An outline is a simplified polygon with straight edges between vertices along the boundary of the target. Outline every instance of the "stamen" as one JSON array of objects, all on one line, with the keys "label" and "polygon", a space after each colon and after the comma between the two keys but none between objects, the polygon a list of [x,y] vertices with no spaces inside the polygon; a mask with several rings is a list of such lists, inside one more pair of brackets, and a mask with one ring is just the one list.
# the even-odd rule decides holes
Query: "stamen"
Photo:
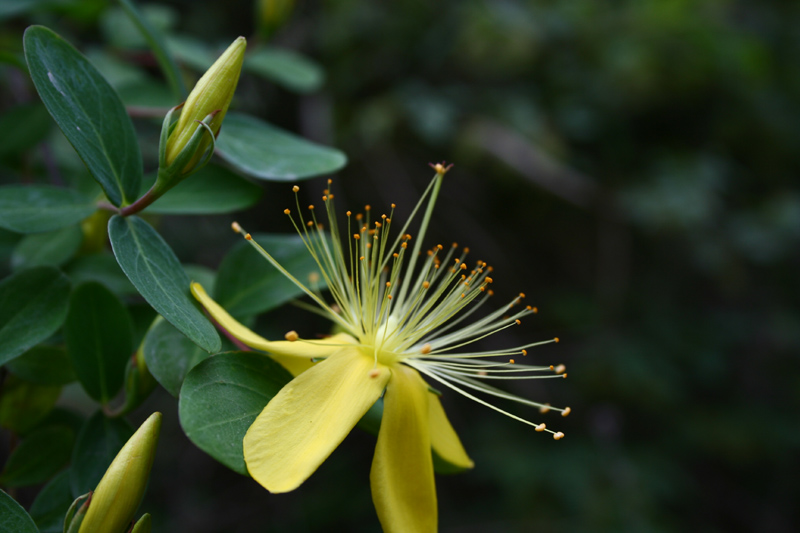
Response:
[{"label": "stamen", "polygon": [[285,334],[285,338],[287,341],[294,342],[298,340],[299,336],[297,332],[293,330],[291,331],[290,331]]}]

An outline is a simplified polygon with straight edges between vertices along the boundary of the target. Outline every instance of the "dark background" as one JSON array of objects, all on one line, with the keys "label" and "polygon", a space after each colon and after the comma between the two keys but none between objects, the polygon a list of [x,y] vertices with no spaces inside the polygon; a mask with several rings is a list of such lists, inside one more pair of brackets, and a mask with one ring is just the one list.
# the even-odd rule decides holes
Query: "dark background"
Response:
[{"label": "dark background", "polygon": [[[503,346],[558,336],[562,343],[532,350],[528,357],[541,364],[567,363],[570,378],[511,387],[525,397],[573,407],[566,420],[552,414],[544,421],[567,434],[559,443],[451,392],[442,400],[476,466],[470,473],[437,477],[441,531],[796,531],[798,527],[800,324],[798,265],[800,234],[800,40],[798,3],[719,0],[467,0],[375,2],[298,2],[288,23],[274,35],[272,43],[305,52],[323,67],[328,78],[321,92],[300,96],[250,76],[242,78],[234,106],[347,153],[350,162],[333,180],[339,208],[356,210],[366,202],[379,209],[394,201],[407,214],[432,175],[428,161],[452,162],[429,236],[430,245],[456,240],[495,267],[495,306],[524,291],[541,312],[508,335],[490,339],[486,346]],[[223,468],[190,444],[179,429],[176,402],[160,389],[132,418],[137,424],[156,408],[165,413],[162,440],[144,509],[153,515],[157,531],[378,531],[367,482],[375,437],[356,430],[306,484],[289,495],[270,495],[255,483]],[[219,44],[253,34],[252,2],[172,2],[175,30]],[[165,217],[160,231],[184,260],[216,267],[225,251],[237,241],[227,228],[232,217]],[[290,231],[282,211],[293,200],[287,184],[267,184],[262,205],[237,218],[250,231]],[[55,17],[53,27],[101,46],[103,37],[89,22]],[[269,314],[261,324],[284,331],[308,315],[292,311]],[[309,200],[317,201],[326,182],[321,177],[301,185]],[[539,420],[538,412],[514,411]]]}]

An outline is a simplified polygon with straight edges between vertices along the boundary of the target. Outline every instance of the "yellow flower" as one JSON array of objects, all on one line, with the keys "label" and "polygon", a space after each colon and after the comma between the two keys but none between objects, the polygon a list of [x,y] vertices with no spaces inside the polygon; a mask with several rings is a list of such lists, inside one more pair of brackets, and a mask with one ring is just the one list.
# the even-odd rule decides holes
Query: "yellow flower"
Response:
[{"label": "yellow flower", "polygon": [[437,506],[431,450],[454,467],[465,469],[473,465],[446,416],[435,390],[428,386],[422,376],[560,439],[563,434],[516,416],[476,396],[477,392],[567,414],[570,408],[558,409],[513,395],[484,383],[490,380],[564,377],[563,367],[518,365],[513,358],[527,355],[527,348],[558,340],[554,339],[497,351],[470,351],[466,346],[520,322],[521,318],[536,312],[535,308],[521,306],[514,312],[524,295],[517,296],[510,304],[469,324],[466,319],[490,297],[491,267],[479,260],[471,269],[465,264],[466,249],[435,247],[424,255],[419,252],[447,166],[435,165],[437,173],[412,214],[412,218],[428,198],[418,237],[411,248],[407,222],[395,238],[390,237],[392,213],[371,220],[369,205],[364,215],[347,213],[347,241],[342,242],[334,210],[334,195],[326,190],[323,196],[332,239],[326,240],[311,205],[309,221],[298,210],[299,220],[289,215],[317,263],[333,300],[330,304],[319,291],[306,287],[257,244],[234,222],[234,229],[243,234],[259,252],[317,304],[311,309],[331,319],[342,332],[322,340],[303,340],[293,331],[282,341],[268,341],[244,327],[208,296],[200,285],[192,284],[192,292],[214,318],[236,338],[254,349],[266,351],[296,376],[266,406],[249,429],[243,441],[245,461],[252,477],[272,493],[290,492],[304,482],[334,450],[366,412],[384,394],[384,408],[370,477],[374,504],[385,532],[428,532],[437,530]]}]

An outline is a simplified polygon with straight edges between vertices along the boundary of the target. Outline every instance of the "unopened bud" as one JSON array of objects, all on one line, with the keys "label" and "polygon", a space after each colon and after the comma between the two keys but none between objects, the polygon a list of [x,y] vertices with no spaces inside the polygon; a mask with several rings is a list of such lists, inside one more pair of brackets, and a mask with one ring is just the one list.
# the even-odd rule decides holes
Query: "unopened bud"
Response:
[{"label": "unopened bud", "polygon": [[156,412],[147,419],[121,449],[107,470],[94,492],[88,510],[80,528],[80,533],[102,532],[115,533],[128,531],[132,519],[143,497],[153,462],[161,425],[161,413]]},{"label": "unopened bud", "polygon": [[[246,39],[239,36],[206,72],[197,83],[184,104],[179,119],[166,144],[165,162],[167,166],[174,162],[181,152],[187,145],[200,126],[198,122],[204,121],[210,114],[214,116],[207,123],[210,130],[215,136],[219,133],[221,125],[232,99],[240,76],[246,45]],[[194,155],[183,168],[184,173],[190,173],[200,160],[211,142],[207,135],[203,135],[202,140],[194,151]]]}]

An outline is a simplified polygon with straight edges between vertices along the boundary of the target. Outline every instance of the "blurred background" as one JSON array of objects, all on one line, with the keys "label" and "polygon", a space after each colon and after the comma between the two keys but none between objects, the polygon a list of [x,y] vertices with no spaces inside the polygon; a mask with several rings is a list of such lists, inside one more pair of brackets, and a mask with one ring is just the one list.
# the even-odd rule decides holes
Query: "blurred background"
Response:
[{"label": "blurred background", "polygon": [[[477,466],[470,473],[437,477],[442,532],[525,531],[798,531],[800,432],[800,261],[800,3],[787,1],[703,0],[462,0],[378,2],[299,2],[269,38],[271,44],[303,53],[320,66],[319,87],[298,92],[245,74],[232,109],[244,109],[290,131],[345,151],[350,162],[333,180],[339,208],[355,210],[367,202],[380,209],[395,201],[400,215],[408,214],[432,175],[427,162],[452,162],[429,236],[431,245],[456,241],[495,267],[495,305],[501,306],[522,290],[540,312],[511,333],[487,339],[487,348],[560,337],[562,343],[532,350],[527,357],[537,364],[566,363],[570,378],[511,387],[525,397],[573,408],[568,419],[551,414],[541,420],[567,435],[559,443],[462,397],[446,394],[442,402]],[[270,495],[257,484],[222,467],[188,442],[178,425],[176,401],[161,389],[132,417],[137,424],[156,408],[165,412],[162,440],[144,509],[152,514],[157,531],[379,531],[367,484],[375,437],[355,430],[311,479],[293,494]],[[22,30],[32,22],[47,24],[92,57],[92,50],[138,62],[158,82],[155,62],[125,49],[105,1],[28,2],[42,7],[5,12],[0,35],[4,49],[19,52]],[[162,29],[224,47],[240,34],[257,41],[253,1],[169,1],[139,3]],[[216,268],[225,252],[238,241],[228,228],[233,217],[164,217],[159,229],[183,260]],[[282,210],[293,200],[288,184],[266,184],[262,204],[236,218],[250,231],[291,232]],[[283,332],[307,316],[290,310],[266,315],[260,325]],[[3,94],[14,96],[22,75],[6,68]],[[326,179],[303,183],[302,194],[317,202]],[[158,127],[137,122],[154,146]],[[105,70],[124,96],[126,83]],[[540,414],[517,408],[515,412],[539,421]]]}]

